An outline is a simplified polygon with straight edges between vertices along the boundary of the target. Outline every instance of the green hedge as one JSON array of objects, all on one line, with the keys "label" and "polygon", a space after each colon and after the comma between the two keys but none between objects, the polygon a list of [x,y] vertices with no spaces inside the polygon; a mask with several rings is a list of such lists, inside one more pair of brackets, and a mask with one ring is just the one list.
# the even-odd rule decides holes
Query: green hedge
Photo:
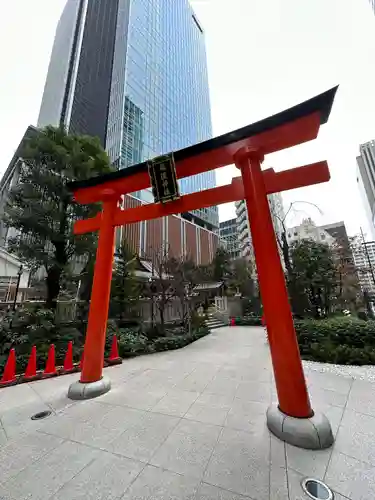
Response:
[{"label": "green hedge", "polygon": [[209,329],[205,326],[199,326],[194,328],[188,333],[180,327],[170,329],[166,331],[166,335],[162,336],[149,338],[139,329],[131,328],[114,330],[112,327],[111,332],[107,335],[106,350],[107,355],[110,350],[113,334],[116,333],[118,343],[119,355],[124,358],[145,354],[162,351],[172,350],[184,347],[210,333]]},{"label": "green hedge", "polygon": [[[375,321],[371,320],[365,321],[359,318],[347,317],[334,317],[336,318],[317,320],[312,319],[298,320],[294,320],[299,345],[302,358],[306,360],[345,365],[375,365]],[[261,318],[253,316],[247,316],[240,318],[236,318],[236,325],[246,326],[256,326],[261,325]]]},{"label": "green hedge", "polygon": [[364,321],[357,318],[331,318],[333,319],[315,320],[295,320],[295,326],[302,359],[330,363],[348,365],[370,365],[375,364],[375,321]]},{"label": "green hedge", "polygon": [[235,324],[239,326],[260,326],[262,325],[261,318],[257,316],[252,316],[248,316],[240,317],[236,317],[235,320]]}]

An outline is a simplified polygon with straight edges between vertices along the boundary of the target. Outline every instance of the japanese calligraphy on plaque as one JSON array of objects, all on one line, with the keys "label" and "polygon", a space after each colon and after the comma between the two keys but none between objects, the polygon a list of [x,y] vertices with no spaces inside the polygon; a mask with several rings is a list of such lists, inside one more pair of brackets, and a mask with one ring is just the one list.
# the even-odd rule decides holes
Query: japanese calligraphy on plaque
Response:
[{"label": "japanese calligraphy on plaque", "polygon": [[166,203],[177,199],[180,197],[173,154],[171,154],[158,157],[148,161],[148,167],[151,184],[155,202]]}]

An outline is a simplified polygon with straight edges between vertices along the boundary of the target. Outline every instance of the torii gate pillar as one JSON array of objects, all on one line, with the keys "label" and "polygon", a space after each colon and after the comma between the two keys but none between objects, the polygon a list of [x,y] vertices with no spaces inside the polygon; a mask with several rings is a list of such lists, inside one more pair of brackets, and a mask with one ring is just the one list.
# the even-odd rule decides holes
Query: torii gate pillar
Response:
[{"label": "torii gate pillar", "polygon": [[325,415],[314,413],[311,408],[301,361],[285,280],[270,212],[261,164],[263,157],[261,153],[244,148],[235,155],[235,164],[241,171],[252,239],[259,279],[260,290],[268,328],[270,348],[278,396],[279,404],[270,406],[267,412],[267,425],[274,434],[295,446],[312,449],[318,449],[330,447],[334,440],[330,424]]}]

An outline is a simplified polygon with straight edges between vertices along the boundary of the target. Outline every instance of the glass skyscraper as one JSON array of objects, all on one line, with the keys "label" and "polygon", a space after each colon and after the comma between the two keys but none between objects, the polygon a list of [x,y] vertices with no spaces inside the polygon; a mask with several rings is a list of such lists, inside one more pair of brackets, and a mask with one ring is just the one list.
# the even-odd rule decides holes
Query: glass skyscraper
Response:
[{"label": "glass skyscraper", "polygon": [[[68,0],[57,29],[39,118],[38,126],[65,124],[70,131],[98,136],[108,152],[113,163],[119,168],[124,168],[156,156],[183,148],[210,138],[212,134],[205,43],[203,30],[187,0]],[[203,190],[215,186],[214,171],[179,180],[182,194]],[[218,226],[218,211],[216,206],[185,215],[206,226],[210,229]],[[151,193],[143,193],[141,197],[151,196]]]}]

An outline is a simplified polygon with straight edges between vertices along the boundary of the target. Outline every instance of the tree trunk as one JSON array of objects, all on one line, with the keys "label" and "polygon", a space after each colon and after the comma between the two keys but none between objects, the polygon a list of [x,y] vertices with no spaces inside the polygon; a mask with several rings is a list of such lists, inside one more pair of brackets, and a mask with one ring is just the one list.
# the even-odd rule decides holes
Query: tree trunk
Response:
[{"label": "tree trunk", "polygon": [[48,269],[47,272],[46,283],[47,291],[46,304],[46,308],[55,310],[57,306],[57,300],[60,290],[60,282],[62,270],[59,266],[55,265]]}]

